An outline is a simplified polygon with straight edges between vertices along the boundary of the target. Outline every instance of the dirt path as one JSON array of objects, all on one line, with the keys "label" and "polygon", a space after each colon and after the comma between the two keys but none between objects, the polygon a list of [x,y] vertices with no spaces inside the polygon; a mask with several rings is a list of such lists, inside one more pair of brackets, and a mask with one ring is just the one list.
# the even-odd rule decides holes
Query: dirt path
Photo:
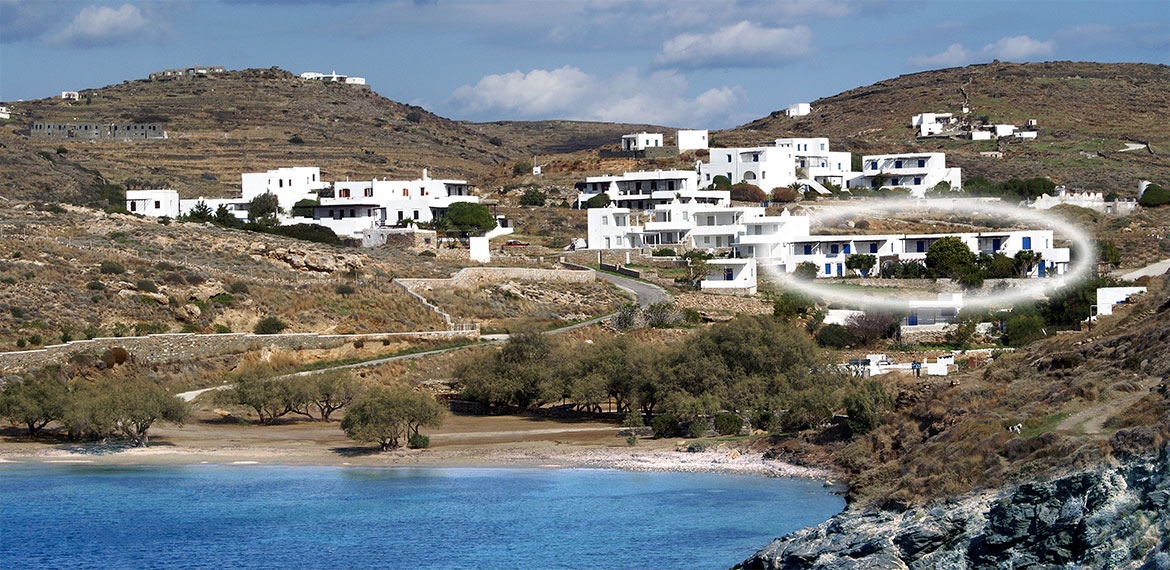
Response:
[{"label": "dirt path", "polygon": [[1090,435],[1096,435],[1101,433],[1104,423],[1111,417],[1133,405],[1142,398],[1149,394],[1150,390],[1159,384],[1160,379],[1151,377],[1138,385],[1138,389],[1133,392],[1097,405],[1082,410],[1066,418],[1057,425],[1056,430],[1061,431],[1076,431]]}]

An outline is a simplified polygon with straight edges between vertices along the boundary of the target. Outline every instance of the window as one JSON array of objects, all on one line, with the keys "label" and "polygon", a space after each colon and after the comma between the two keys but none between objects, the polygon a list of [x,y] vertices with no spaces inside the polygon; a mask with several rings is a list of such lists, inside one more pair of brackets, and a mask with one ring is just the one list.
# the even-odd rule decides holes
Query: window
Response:
[{"label": "window", "polygon": [[727,162],[731,162],[732,160],[732,158],[730,154],[728,155],[727,156]]},{"label": "window", "polygon": [[827,275],[831,275],[832,273],[832,264],[826,263],[825,266],[825,274]]},{"label": "window", "polygon": [[350,210],[350,217],[356,217],[356,209],[352,208]]},{"label": "window", "polygon": [[734,280],[733,274],[733,270],[730,268],[725,268],[725,279],[726,281],[730,281]]},{"label": "window", "polygon": [[878,253],[878,244],[876,243],[871,243],[870,246],[870,253],[874,254]]},{"label": "window", "polygon": [[611,238],[607,237],[605,239],[605,248],[607,249],[611,248]]},{"label": "window", "polygon": [[367,197],[372,197],[373,195],[373,189],[372,187],[370,188],[366,188],[364,191],[364,195]]},{"label": "window", "polygon": [[830,253],[835,255],[835,254],[839,253],[839,245],[835,244],[830,245]]},{"label": "window", "polygon": [[671,191],[675,190],[675,182],[672,180],[668,181],[667,182],[667,191]]},{"label": "window", "polygon": [[804,255],[811,255],[812,253],[812,246],[809,244],[805,244],[804,247]]},{"label": "window", "polygon": [[399,222],[403,221],[404,217],[404,212],[402,211],[398,211],[397,214],[397,219]]},{"label": "window", "polygon": [[918,167],[921,168],[925,167],[926,160],[924,159],[919,159],[918,162]]},{"label": "window", "polygon": [[846,254],[850,254],[851,252],[851,248],[850,244],[844,244],[843,247],[843,253]]},{"label": "window", "polygon": [[283,179],[278,179],[278,187],[283,187]]},{"label": "window", "polygon": [[711,179],[711,175],[708,171],[705,176],[706,176],[705,180],[710,181]]},{"label": "window", "polygon": [[894,178],[891,178],[890,183],[895,186],[897,186],[900,182],[900,178],[896,177],[892,177]]},{"label": "window", "polygon": [[161,209],[161,202],[156,200],[155,202],[154,200],[154,208],[157,209]]},{"label": "window", "polygon": [[349,198],[350,196],[350,189],[341,189],[339,192],[339,197],[345,198]]},{"label": "window", "polygon": [[651,181],[650,184],[650,190],[652,191],[657,190],[657,181]]},{"label": "window", "polygon": [[914,185],[920,185],[922,184],[922,180],[921,177],[915,177],[914,180]]},{"label": "window", "polygon": [[133,212],[137,211],[136,204],[137,206],[137,203],[132,201],[131,203],[130,201],[130,211]]},{"label": "window", "polygon": [[414,210],[413,213],[413,218],[414,220],[418,220],[419,218],[419,212],[418,210]]},{"label": "window", "polygon": [[877,161],[874,161],[870,163],[871,170],[876,170],[878,169],[878,165]]},{"label": "window", "polygon": [[916,251],[919,252],[925,252],[926,250],[925,246],[925,242],[922,240],[918,240],[916,243]]},{"label": "window", "polygon": [[609,217],[607,216],[602,216],[601,221],[603,226],[605,225],[609,225]]},{"label": "window", "polygon": [[403,188],[402,191],[402,195],[404,196],[408,196],[408,190],[407,188]]},{"label": "window", "polygon": [[902,168],[903,164],[901,160],[896,160],[895,163],[894,167],[897,168]]},{"label": "window", "polygon": [[1022,249],[1026,250],[1030,250],[1031,248],[1031,237],[1023,237],[1022,240]]}]

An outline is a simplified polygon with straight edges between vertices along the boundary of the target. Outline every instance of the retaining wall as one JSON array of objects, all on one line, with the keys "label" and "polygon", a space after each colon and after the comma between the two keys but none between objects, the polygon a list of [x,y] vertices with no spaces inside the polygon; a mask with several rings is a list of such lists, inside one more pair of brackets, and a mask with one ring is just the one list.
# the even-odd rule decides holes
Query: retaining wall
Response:
[{"label": "retaining wall", "polygon": [[453,287],[477,285],[504,280],[537,281],[554,281],[576,283],[587,283],[596,280],[596,273],[590,269],[551,269],[508,267],[469,267],[462,269],[450,278],[419,278],[397,279],[400,284],[409,289],[417,287]]}]

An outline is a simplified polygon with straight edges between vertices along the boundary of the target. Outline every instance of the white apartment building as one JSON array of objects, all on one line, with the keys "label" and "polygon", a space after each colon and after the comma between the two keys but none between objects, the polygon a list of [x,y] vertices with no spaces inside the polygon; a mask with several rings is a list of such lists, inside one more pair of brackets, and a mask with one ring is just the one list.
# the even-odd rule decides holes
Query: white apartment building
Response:
[{"label": "white apartment building", "polygon": [[946,168],[945,153],[910,153],[908,154],[876,155],[866,155],[862,157],[863,174],[849,183],[849,187],[863,187],[872,189],[901,187],[908,188],[914,197],[924,197],[925,192],[941,182],[948,182],[953,190],[961,187],[961,168]]},{"label": "white apartment building", "polygon": [[[943,237],[957,237],[974,253],[1002,254],[1011,257],[1021,251],[1033,251],[1040,254],[1043,262],[1035,265],[1027,276],[1040,277],[1065,274],[1070,262],[1069,249],[1054,247],[1052,230],[990,231],[948,234],[810,235],[809,217],[791,215],[786,210],[778,216],[767,216],[763,207],[729,207],[676,201],[644,211],[635,211],[628,208],[593,208],[588,211],[588,249],[635,249],[668,246],[730,252],[736,259],[750,260],[776,267],[781,271],[794,272],[799,264],[809,262],[818,268],[817,277],[840,277],[846,275],[845,259],[852,254],[868,254],[876,257],[875,271],[886,261],[924,261],[930,245]],[[734,278],[727,280],[725,273],[715,275],[717,281],[737,281],[755,273],[755,266],[746,274],[747,263],[729,262]]]},{"label": "white apartment building", "polygon": [[678,130],[676,134],[676,145],[680,153],[690,150],[709,149],[709,135],[708,130]]},{"label": "white apartment building", "polygon": [[651,147],[663,147],[663,135],[659,133],[649,133],[644,132],[640,133],[623,135],[622,139],[622,151],[641,151]]},{"label": "white apartment building", "polygon": [[180,202],[178,194],[175,190],[165,189],[149,189],[147,190],[126,190],[126,209],[132,213],[154,217],[177,217],[180,212]]},{"label": "white apartment building", "polygon": [[836,152],[830,151],[830,144],[828,138],[797,138],[777,139],[774,145],[778,148],[792,151],[797,169],[803,169],[807,178],[822,184],[830,183],[844,188],[849,180],[858,177],[860,173],[852,172],[851,153],[842,151]]},{"label": "white apartment building", "polygon": [[725,176],[733,183],[745,182],[758,186],[767,193],[777,188],[788,186],[797,180],[796,171],[796,159],[793,149],[770,146],[741,148],[711,148],[708,162],[700,163],[699,170],[701,178],[700,183],[704,185],[711,185],[715,176]]},{"label": "white apartment building", "polygon": [[577,207],[580,208],[587,200],[604,193],[616,207],[642,210],[669,203],[677,199],[683,201],[694,201],[719,205],[727,205],[731,199],[729,191],[705,190],[700,189],[699,174],[693,171],[675,170],[649,171],[627,172],[623,174],[589,177],[583,182],[576,185],[578,190]]}]

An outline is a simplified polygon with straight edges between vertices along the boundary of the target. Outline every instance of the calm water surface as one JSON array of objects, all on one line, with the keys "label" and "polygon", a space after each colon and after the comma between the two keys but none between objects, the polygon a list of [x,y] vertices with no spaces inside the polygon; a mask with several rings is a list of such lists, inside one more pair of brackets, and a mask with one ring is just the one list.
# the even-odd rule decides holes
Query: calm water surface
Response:
[{"label": "calm water surface", "polygon": [[0,568],[429,568],[728,568],[781,534],[821,522],[841,510],[845,503],[815,481],[712,474],[645,473],[584,469],[453,469],[247,466],[127,467],[0,465]]}]

